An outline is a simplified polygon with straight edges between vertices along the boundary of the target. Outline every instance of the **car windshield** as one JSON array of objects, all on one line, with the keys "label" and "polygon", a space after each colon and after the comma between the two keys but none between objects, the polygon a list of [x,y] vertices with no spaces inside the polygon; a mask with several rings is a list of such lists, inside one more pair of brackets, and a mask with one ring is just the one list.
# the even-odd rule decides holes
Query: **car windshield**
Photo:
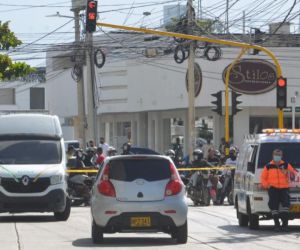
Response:
[{"label": "car windshield", "polygon": [[264,143],[260,145],[260,150],[258,162],[258,166],[259,168],[263,168],[266,164],[272,160],[272,156],[273,150],[277,149],[281,149],[283,152],[283,160],[289,163],[295,168],[300,168],[300,143]]},{"label": "car windshield", "polygon": [[0,140],[0,164],[9,164],[7,165],[16,164],[56,164],[60,163],[62,158],[61,151],[60,141],[54,140]]},{"label": "car windshield", "polygon": [[109,175],[110,179],[114,179],[114,180],[131,182],[137,179],[143,179],[147,181],[157,181],[167,179],[169,179],[171,175],[170,170],[170,162],[165,159],[150,159],[144,158],[146,159],[126,159],[114,160],[109,163],[110,167],[109,168]]}]

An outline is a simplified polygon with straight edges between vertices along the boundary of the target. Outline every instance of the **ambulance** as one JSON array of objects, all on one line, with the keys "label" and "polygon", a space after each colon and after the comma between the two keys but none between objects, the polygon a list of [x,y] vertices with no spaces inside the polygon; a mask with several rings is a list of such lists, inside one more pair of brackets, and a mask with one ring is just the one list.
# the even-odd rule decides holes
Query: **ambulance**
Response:
[{"label": "ambulance", "polygon": [[[246,136],[243,144],[240,150],[237,160],[237,165],[234,180],[234,204],[239,225],[239,226],[244,227],[249,226],[250,229],[259,229],[259,220],[267,220],[272,219],[271,213],[268,204],[269,200],[267,190],[265,190],[261,187],[260,178],[261,173],[265,165],[272,160],[272,153],[274,149],[281,149],[283,152],[283,160],[289,163],[300,172],[300,129],[266,129],[260,134]],[[300,174],[295,175],[289,173],[290,185],[290,219],[300,218]]]}]

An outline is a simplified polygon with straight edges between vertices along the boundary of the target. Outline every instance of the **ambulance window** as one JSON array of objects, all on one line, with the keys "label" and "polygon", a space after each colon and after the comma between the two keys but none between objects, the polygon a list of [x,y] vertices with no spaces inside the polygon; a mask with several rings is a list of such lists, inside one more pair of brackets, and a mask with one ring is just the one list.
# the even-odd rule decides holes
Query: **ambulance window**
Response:
[{"label": "ambulance window", "polygon": [[241,147],[241,149],[238,155],[237,164],[237,169],[241,170],[243,167],[243,162],[247,148],[245,144]]},{"label": "ambulance window", "polygon": [[[258,147],[257,145],[253,145],[255,146],[251,146],[253,147],[252,154],[251,153],[249,163],[250,161],[252,165],[255,166],[256,162]],[[254,169],[254,174],[255,172],[255,167]]]},{"label": "ambulance window", "polygon": [[253,149],[253,145],[249,145],[246,150],[246,151],[243,163],[243,169],[246,170],[248,165],[248,163],[251,159],[251,157]]}]

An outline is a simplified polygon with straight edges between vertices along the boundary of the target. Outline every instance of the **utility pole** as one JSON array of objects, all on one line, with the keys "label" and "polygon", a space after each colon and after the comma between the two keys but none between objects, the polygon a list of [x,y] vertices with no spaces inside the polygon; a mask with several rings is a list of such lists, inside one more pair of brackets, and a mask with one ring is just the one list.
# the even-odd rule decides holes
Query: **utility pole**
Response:
[{"label": "utility pole", "polygon": [[229,0],[226,0],[226,15],[225,19],[226,17],[225,24],[225,29],[226,29],[225,33],[228,34],[229,32]]},{"label": "utility pole", "polygon": [[[83,147],[85,147],[86,143],[86,138],[85,133],[86,123],[85,102],[85,96],[83,76],[83,71],[82,60],[80,59],[78,63],[78,65],[80,68],[81,76],[78,77],[77,84],[77,97],[78,115],[75,124],[76,135],[77,135],[80,142]],[[80,43],[80,18],[79,14],[81,9],[79,8],[75,8],[71,10],[74,12],[75,30],[75,50],[76,64],[78,59],[77,56],[76,52],[80,52],[78,53],[81,54]]]},{"label": "utility pole", "polygon": [[202,20],[203,18],[202,4],[202,0],[198,0],[198,19]]},{"label": "utility pole", "polygon": [[[189,100],[188,115],[188,133],[189,137],[187,141],[188,141],[188,145],[189,159],[192,160],[194,147],[195,145],[195,110],[195,85],[194,68],[195,58],[194,41],[190,41],[190,51],[188,61],[188,96]],[[193,0],[188,0],[188,20],[189,34],[192,34],[195,20],[195,12],[193,6]]]},{"label": "utility pole", "polygon": [[243,11],[243,36],[245,39],[246,29],[246,13],[247,12]]}]

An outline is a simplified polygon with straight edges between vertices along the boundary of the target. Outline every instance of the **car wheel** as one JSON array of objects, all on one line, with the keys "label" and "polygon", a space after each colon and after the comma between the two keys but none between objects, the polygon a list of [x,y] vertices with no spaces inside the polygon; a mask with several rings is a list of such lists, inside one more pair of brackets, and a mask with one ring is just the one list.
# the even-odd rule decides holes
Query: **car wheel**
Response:
[{"label": "car wheel", "polygon": [[176,228],[174,233],[173,231],[171,235],[172,237],[172,238],[177,240],[177,244],[186,244],[187,242],[188,235],[188,231],[187,222],[185,222],[185,224]]},{"label": "car wheel", "polygon": [[71,201],[68,196],[66,199],[66,204],[65,208],[63,212],[54,212],[54,216],[56,220],[60,221],[64,221],[68,220],[69,216],[70,216],[71,208]]},{"label": "car wheel", "polygon": [[94,244],[99,244],[103,243],[103,232],[102,228],[97,225],[96,224],[94,220],[93,219],[92,226],[92,239]]}]

